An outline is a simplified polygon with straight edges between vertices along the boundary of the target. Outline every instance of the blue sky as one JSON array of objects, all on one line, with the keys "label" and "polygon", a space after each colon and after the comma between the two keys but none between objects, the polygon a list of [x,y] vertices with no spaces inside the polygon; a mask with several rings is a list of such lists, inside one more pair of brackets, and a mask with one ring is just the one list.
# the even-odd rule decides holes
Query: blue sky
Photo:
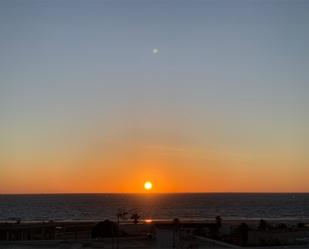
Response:
[{"label": "blue sky", "polygon": [[[0,129],[2,156],[3,178],[16,180],[12,172],[21,168],[36,171],[48,157],[57,165],[75,164],[76,156],[89,150],[98,157],[97,147],[104,151],[112,145],[127,148],[136,143],[143,147],[152,146],[179,150],[198,151],[202,154],[217,154],[226,161],[219,163],[223,169],[232,170],[234,163],[238,171],[253,177],[257,168],[263,167],[277,171],[285,161],[286,174],[290,174],[293,183],[288,186],[286,175],[278,180],[278,190],[284,189],[309,190],[309,185],[301,180],[299,186],[295,184],[307,170],[308,160],[305,149],[308,145],[308,128],[309,30],[309,3],[305,1],[0,1]],[[193,162],[190,158],[188,168],[198,174],[203,174],[203,167],[212,167],[201,159]],[[158,54],[151,53],[154,48],[159,50]],[[171,168],[177,167],[178,158]],[[10,185],[8,192],[15,187]],[[126,153],[119,151],[118,156]]]}]

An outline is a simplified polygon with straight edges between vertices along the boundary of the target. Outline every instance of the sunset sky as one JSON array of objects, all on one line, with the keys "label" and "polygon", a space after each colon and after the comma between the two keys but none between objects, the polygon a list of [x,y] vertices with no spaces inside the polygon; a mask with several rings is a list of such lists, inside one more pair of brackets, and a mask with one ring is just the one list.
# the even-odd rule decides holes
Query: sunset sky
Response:
[{"label": "sunset sky", "polygon": [[152,192],[309,192],[309,1],[116,1],[23,1],[1,0],[0,5],[0,193],[144,192],[144,182],[149,179],[153,184]]}]

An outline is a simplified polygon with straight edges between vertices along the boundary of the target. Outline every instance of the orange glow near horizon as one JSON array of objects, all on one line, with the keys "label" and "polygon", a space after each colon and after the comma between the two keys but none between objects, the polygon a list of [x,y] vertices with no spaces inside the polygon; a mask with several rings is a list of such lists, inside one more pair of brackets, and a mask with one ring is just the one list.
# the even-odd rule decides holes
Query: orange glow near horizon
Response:
[{"label": "orange glow near horizon", "polygon": [[11,166],[1,170],[0,179],[0,186],[1,194],[20,193],[143,193],[150,191],[144,188],[145,180],[150,179],[156,186],[151,189],[151,193],[200,192],[307,192],[309,187],[306,177],[309,172],[304,166],[302,170],[291,167],[294,161],[286,159],[287,154],[283,154],[277,160],[259,157],[250,157],[245,154],[226,152],[217,152],[197,149],[189,146],[185,147],[177,146],[172,147],[162,146],[135,146],[131,142],[130,145],[114,146],[109,145],[102,156],[102,151],[80,152],[71,157],[61,158],[43,156],[32,153],[33,157],[20,157],[18,161],[3,160],[3,164]]}]

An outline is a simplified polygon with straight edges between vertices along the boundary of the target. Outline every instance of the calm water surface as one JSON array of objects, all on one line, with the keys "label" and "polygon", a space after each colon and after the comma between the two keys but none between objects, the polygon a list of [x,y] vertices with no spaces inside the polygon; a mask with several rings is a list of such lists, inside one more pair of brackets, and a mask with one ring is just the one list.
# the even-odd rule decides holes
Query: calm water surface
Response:
[{"label": "calm water surface", "polygon": [[0,220],[7,220],[19,218],[23,220],[88,220],[115,219],[118,208],[135,209],[141,214],[142,218],[163,219],[170,219],[176,217],[183,219],[203,219],[212,218],[219,214],[225,219],[254,218],[282,218],[286,219],[303,218],[309,219],[309,194],[148,194],[76,194],[60,195],[56,194],[54,195],[0,195]]}]

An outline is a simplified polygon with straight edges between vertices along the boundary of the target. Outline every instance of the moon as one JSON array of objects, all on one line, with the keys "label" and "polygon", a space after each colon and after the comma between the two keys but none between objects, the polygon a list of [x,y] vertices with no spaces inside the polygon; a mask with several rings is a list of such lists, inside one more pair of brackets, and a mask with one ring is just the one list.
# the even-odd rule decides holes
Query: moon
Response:
[{"label": "moon", "polygon": [[160,51],[156,48],[153,48],[152,52],[154,53],[152,54],[158,54],[159,52]]},{"label": "moon", "polygon": [[144,189],[147,190],[151,190],[153,186],[152,183],[153,182],[147,181],[144,183]]}]

